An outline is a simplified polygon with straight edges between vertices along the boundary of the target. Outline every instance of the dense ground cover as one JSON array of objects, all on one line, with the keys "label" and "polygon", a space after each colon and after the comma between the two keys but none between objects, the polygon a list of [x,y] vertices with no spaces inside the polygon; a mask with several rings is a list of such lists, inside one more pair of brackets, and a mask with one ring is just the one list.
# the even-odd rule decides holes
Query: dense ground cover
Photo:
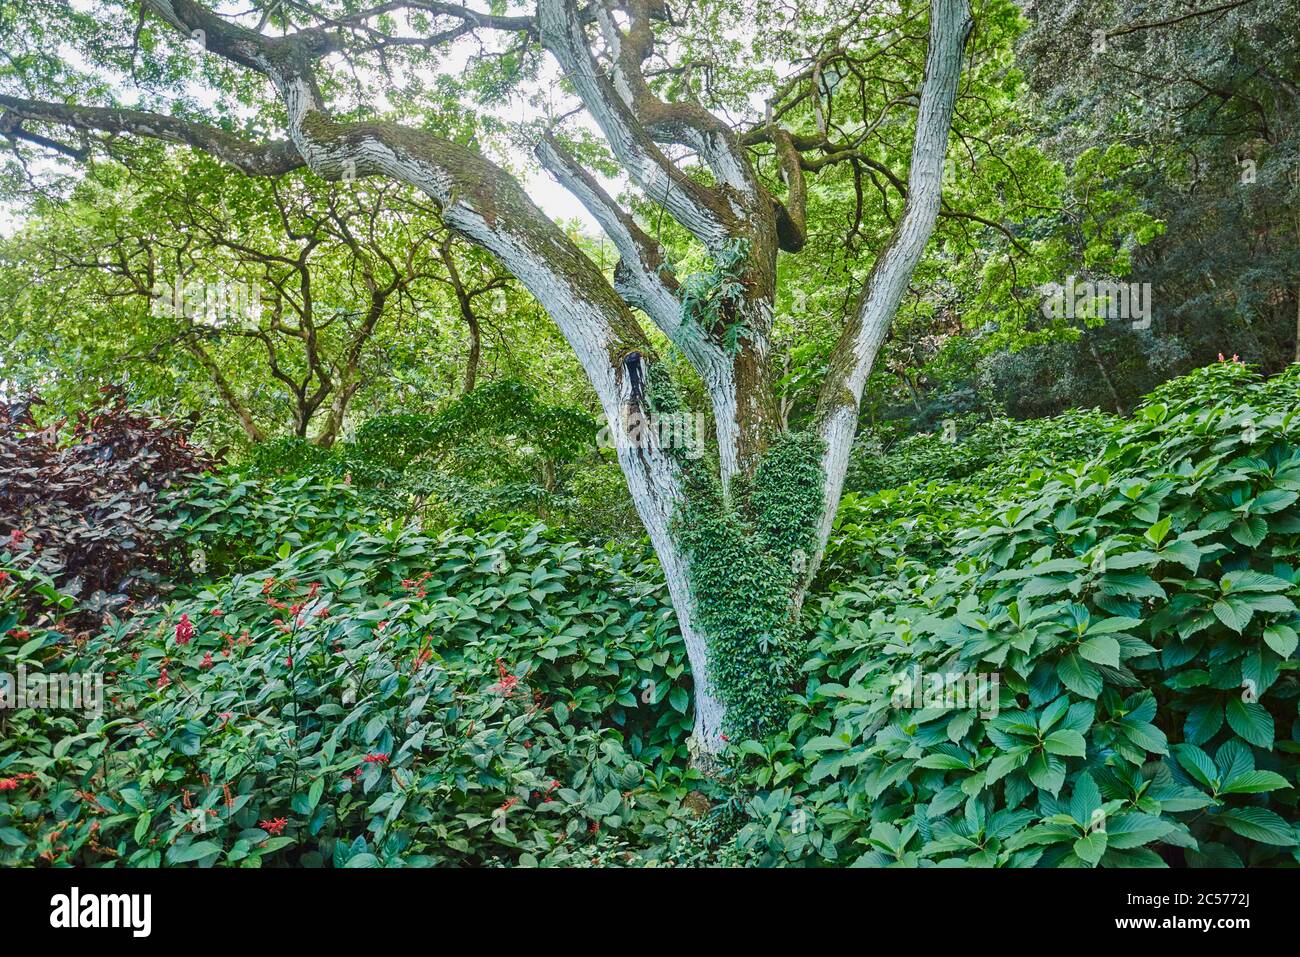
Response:
[{"label": "dense ground cover", "polygon": [[[729,741],[727,768],[706,779],[688,761],[691,679],[666,592],[646,549],[601,547],[523,516],[420,523],[393,483],[330,468],[237,470],[133,495],[133,520],[157,537],[146,572],[89,600],[64,570],[39,559],[44,534],[26,503],[6,501],[0,519],[0,639],[6,659],[44,673],[105,674],[102,715],[33,708],[0,710],[0,863],[366,866],[444,864],[883,864],[1036,866],[1295,863],[1300,729],[1296,672],[1300,531],[1300,374],[1263,379],[1228,361],[1164,385],[1127,420],[1086,413],[906,441],[883,455],[860,452],[855,493],[845,499],[817,589],[805,603],[801,661],[786,729],[762,741]],[[94,427],[48,435],[32,460],[32,432],[15,419],[7,428],[5,469],[57,470],[103,440]],[[991,692],[974,707],[913,707],[898,696],[919,675],[977,676]],[[89,507],[84,521],[117,529],[120,509]]]}]

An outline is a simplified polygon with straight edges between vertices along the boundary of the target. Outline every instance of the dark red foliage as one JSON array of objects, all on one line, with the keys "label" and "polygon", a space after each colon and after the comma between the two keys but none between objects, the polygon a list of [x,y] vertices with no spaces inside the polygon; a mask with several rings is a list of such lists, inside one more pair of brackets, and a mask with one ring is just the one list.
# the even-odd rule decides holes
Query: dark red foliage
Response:
[{"label": "dark red foliage", "polygon": [[122,603],[137,581],[151,577],[162,567],[162,552],[170,525],[158,515],[159,493],[184,477],[211,467],[213,461],[174,424],[128,408],[121,395],[108,391],[100,405],[71,422],[62,421],[41,429],[31,413],[38,400],[0,401],[0,555],[12,567],[34,568],[54,578],[60,588],[95,606]]}]

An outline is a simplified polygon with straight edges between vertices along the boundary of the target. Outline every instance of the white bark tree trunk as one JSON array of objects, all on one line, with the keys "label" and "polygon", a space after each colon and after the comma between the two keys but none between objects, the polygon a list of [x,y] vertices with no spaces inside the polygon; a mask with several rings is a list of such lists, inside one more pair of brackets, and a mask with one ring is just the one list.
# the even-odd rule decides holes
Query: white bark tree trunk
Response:
[{"label": "white bark tree trunk", "polygon": [[[664,209],[715,257],[742,241],[748,251],[743,271],[744,296],[735,310],[749,332],[736,355],[719,335],[684,320],[678,286],[659,247],[549,133],[536,147],[540,162],[588,208],[620,252],[613,283],[527,196],[517,180],[473,149],[421,130],[387,122],[339,122],[330,114],[315,77],[317,65],[345,48],[349,33],[334,23],[272,37],[224,18],[196,0],[142,0],[143,7],[210,54],[267,77],[286,108],[288,140],[252,145],[221,129],[144,111],[48,103],[0,94],[0,109],[18,119],[149,137],[205,150],[253,175],[278,175],[305,165],[328,180],[381,174],[411,185],[435,200],[448,227],[494,254],[547,310],[581,363],[615,436],[625,436],[628,409],[641,412],[626,361],[654,362],[653,349],[631,308],[639,309],[679,348],[705,383],[717,428],[721,484],[726,491],[737,477],[751,477],[782,424],[772,389],[769,349],[778,250],[798,252],[806,240],[804,165],[794,136],[767,121],[764,134],[776,147],[789,195],[783,202],[765,188],[734,129],[694,103],[659,101],[641,70],[654,48],[654,22],[666,16],[660,0],[621,0],[617,19],[601,4],[579,6],[578,0],[539,0],[536,18],[482,14],[453,4],[439,5],[438,17],[458,18],[468,27],[531,33],[554,56],[611,150],[643,195]],[[873,364],[940,212],[940,183],[970,17],[967,0],[931,0],[929,38],[904,213],[876,262],[832,357],[814,421],[824,445],[821,524],[803,578],[788,599],[796,611],[823,552],[839,501],[862,394]],[[672,529],[685,490],[679,461],[651,442],[619,441],[618,460],[661,563],[688,652],[695,685],[694,751],[706,759],[721,750],[725,710],[713,684],[709,636],[701,629],[686,556]],[[709,167],[714,183],[708,186],[670,160],[663,144],[685,147]],[[358,24],[384,11],[384,5],[352,16]],[[605,46],[601,56],[592,51],[594,22]]]}]

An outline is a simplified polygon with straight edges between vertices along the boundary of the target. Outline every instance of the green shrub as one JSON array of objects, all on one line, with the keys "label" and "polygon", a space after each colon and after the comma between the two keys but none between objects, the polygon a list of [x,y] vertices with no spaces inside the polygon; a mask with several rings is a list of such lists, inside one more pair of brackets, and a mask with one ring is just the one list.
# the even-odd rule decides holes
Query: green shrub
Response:
[{"label": "green shrub", "polygon": [[259,480],[234,474],[207,475],[172,494],[164,513],[178,523],[175,535],[188,554],[194,572],[216,578],[235,573],[246,573],[274,562],[281,548],[293,549],[313,541],[340,536],[350,530],[375,527],[389,516],[375,508],[353,485],[329,480],[319,481],[309,477],[277,480]]},{"label": "green shrub", "polygon": [[[1300,736],[1297,647],[1300,531],[1300,369],[1261,384],[1244,368],[1225,362],[1159,390],[1090,463],[1039,474],[983,510],[976,524],[944,531],[954,542],[945,559],[919,562],[902,553],[886,557],[879,573],[826,595],[804,667],[807,683],[785,733],[739,747],[753,795],[737,843],[766,862],[852,862],[871,865],[1091,866],[1230,865],[1296,862]],[[905,692],[918,667],[922,674],[996,677],[998,693],[975,708],[917,699]]]},{"label": "green shrub", "polygon": [[1113,417],[1093,410],[1073,411],[1050,418],[1026,420],[1000,419],[985,421],[969,414],[952,420],[953,431],[948,435],[941,431],[909,435],[887,448],[871,432],[863,432],[852,450],[845,486],[849,492],[867,492],[912,484],[965,482],[995,489],[1038,468],[1053,467],[1069,462],[1090,458],[1102,452],[1117,421]]},{"label": "green shrub", "polygon": [[255,578],[240,575],[150,615],[115,625],[66,656],[57,630],[32,630],[23,653],[53,668],[106,671],[111,705],[94,719],[32,708],[10,713],[0,750],[0,826],[0,863],[307,865],[356,866],[463,863],[588,863],[603,856],[623,861],[671,822],[683,778],[690,689],[682,646],[660,581],[639,566],[555,539],[540,528],[504,527],[471,535],[447,533],[434,540],[411,530],[348,533],[302,546]]}]

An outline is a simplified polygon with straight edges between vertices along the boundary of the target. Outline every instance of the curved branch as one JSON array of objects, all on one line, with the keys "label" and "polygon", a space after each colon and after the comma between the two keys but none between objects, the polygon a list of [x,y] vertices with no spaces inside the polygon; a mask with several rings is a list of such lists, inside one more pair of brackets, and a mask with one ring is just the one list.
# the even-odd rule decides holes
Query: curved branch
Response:
[{"label": "curved branch", "polygon": [[302,167],[306,164],[292,143],[284,140],[261,144],[251,143],[225,131],[182,119],[152,112],[112,107],[78,106],[32,100],[0,94],[0,103],[5,115],[24,120],[47,123],[82,131],[135,135],[190,146],[207,153],[250,175],[261,176],[277,176]]},{"label": "curved branch", "polygon": [[794,146],[789,133],[775,126],[771,132],[783,176],[789,189],[786,203],[776,203],[778,236],[783,250],[790,252],[799,252],[805,245],[807,238],[806,212],[807,204],[807,192],[800,155]]},{"label": "curved branch", "polygon": [[961,73],[963,50],[972,25],[967,0],[931,0],[929,45],[914,137],[906,207],[883,251],[873,265],[853,313],[833,351],[817,407],[818,430],[827,446],[822,460],[826,478],[824,515],[820,542],[825,542],[837,507],[857,422],[858,409],[866,382],[911,277],[924,252],[942,207],[942,174]]},{"label": "curved branch", "polygon": [[736,212],[712,190],[685,174],[664,155],[655,141],[635,115],[631,106],[632,92],[626,85],[620,90],[597,62],[587,42],[582,19],[571,0],[539,0],[538,15],[542,43],[556,58],[616,156],[640,188],[710,250],[718,250],[738,229]]},{"label": "curved branch", "polygon": [[535,154],[544,167],[589,211],[613,243],[621,258],[615,272],[616,289],[633,305],[643,310],[667,336],[675,340],[681,332],[681,307],[676,295],[677,283],[665,269],[666,261],[663,249],[637,225],[633,217],[619,206],[606,192],[592,174],[561,146],[549,131],[536,146]]}]

